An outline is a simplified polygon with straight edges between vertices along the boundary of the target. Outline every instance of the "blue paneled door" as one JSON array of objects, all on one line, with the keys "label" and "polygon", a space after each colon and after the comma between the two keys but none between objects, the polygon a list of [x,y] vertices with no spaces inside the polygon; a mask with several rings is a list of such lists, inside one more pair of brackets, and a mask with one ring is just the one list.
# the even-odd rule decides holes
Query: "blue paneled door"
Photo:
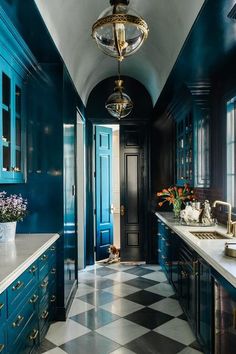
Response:
[{"label": "blue paneled door", "polygon": [[110,244],[113,244],[113,217],[111,209],[112,199],[112,129],[106,127],[96,126],[96,132],[95,137],[96,145],[95,153],[96,175],[95,190],[96,188],[96,261],[104,259],[108,257],[108,248]]}]

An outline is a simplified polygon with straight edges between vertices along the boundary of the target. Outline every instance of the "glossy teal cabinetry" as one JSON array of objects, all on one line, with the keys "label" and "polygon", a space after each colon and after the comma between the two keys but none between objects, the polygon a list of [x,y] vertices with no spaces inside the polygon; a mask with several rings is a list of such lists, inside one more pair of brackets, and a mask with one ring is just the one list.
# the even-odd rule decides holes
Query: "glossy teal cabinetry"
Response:
[{"label": "glossy teal cabinetry", "polygon": [[157,227],[158,229],[157,235],[158,239],[158,260],[170,283],[178,296],[180,303],[197,338],[205,354],[213,354],[213,324],[212,320],[213,312],[213,296],[214,296],[212,284],[212,270],[209,265],[160,219],[158,219]]},{"label": "glossy teal cabinetry", "polygon": [[176,184],[179,186],[183,186],[186,182],[193,186],[193,118],[191,113],[189,113],[176,121],[176,174],[177,172],[176,180]]},{"label": "glossy teal cabinetry", "polygon": [[6,291],[5,291],[1,294],[0,295],[0,353],[6,353],[6,341],[7,343],[6,336],[6,327],[5,323],[7,315],[7,306]]},{"label": "glossy teal cabinetry", "polygon": [[0,353],[16,354],[28,354],[37,349],[40,343],[44,337],[47,331],[51,321],[55,318],[56,308],[56,244],[53,244],[0,295]]},{"label": "glossy teal cabinetry", "polygon": [[26,177],[25,169],[26,153],[26,123],[25,116],[26,112],[25,107],[26,98],[24,93],[26,84],[26,79],[30,71],[36,62],[33,56],[23,40],[0,6],[0,183],[21,183],[25,181]]},{"label": "glossy teal cabinetry", "polygon": [[168,226],[165,225],[162,221],[158,220],[158,247],[159,263],[163,268],[166,274],[168,279],[171,280],[171,263],[172,259],[171,248],[171,231]]},{"label": "glossy teal cabinetry", "polygon": [[196,331],[197,337],[200,343],[202,343],[206,353],[208,354],[212,353],[213,347],[213,340],[212,336],[213,326],[212,320],[213,302],[212,274],[211,268],[208,263],[204,261],[201,257],[198,257],[197,278],[197,297],[198,301],[197,306],[198,311],[197,314],[198,318]]},{"label": "glossy teal cabinetry", "polygon": [[206,109],[200,109],[197,105],[187,113],[176,120],[176,184],[179,186],[183,186],[186,182],[192,186],[200,188],[208,188],[210,185],[210,145],[209,122],[209,116]]}]

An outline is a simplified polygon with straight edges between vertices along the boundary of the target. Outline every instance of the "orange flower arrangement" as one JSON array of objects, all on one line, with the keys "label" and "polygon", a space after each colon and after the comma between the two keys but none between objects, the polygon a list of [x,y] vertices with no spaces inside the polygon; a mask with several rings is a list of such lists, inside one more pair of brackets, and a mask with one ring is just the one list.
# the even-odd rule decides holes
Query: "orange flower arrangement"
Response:
[{"label": "orange flower arrangement", "polygon": [[173,204],[174,208],[178,205],[180,211],[182,203],[187,200],[191,201],[195,198],[194,193],[194,192],[190,187],[188,184],[184,184],[184,187],[182,187],[172,186],[167,189],[163,189],[162,191],[157,193],[157,196],[162,198],[164,200],[160,202],[157,204],[161,207],[165,202],[169,202],[169,204]]}]

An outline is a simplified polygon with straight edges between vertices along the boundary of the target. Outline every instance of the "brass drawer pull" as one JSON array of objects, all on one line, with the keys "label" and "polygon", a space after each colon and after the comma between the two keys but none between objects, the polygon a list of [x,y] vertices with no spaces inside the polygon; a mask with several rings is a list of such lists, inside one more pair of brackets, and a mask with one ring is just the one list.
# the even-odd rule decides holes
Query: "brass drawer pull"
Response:
[{"label": "brass drawer pull", "polygon": [[41,285],[42,288],[46,288],[47,287],[49,282],[47,281],[49,280],[44,280],[41,284]]},{"label": "brass drawer pull", "polygon": [[16,283],[17,284],[13,286],[12,289],[14,291],[19,290],[23,285],[24,287],[24,282],[19,281]]},{"label": "brass drawer pull", "polygon": [[37,337],[39,333],[40,332],[36,329],[34,329],[32,333],[29,337],[30,340],[35,340]]},{"label": "brass drawer pull", "polygon": [[198,259],[197,261],[193,261],[192,263],[193,271],[193,275],[196,276],[198,275],[198,271],[196,270],[198,270],[197,265],[198,267]]},{"label": "brass drawer pull", "polygon": [[50,249],[51,251],[55,251],[56,249],[55,245],[54,247],[53,245]]},{"label": "brass drawer pull", "polygon": [[2,310],[5,305],[4,303],[0,303],[0,310]]},{"label": "brass drawer pull", "polygon": [[41,319],[47,319],[47,318],[49,314],[50,313],[46,310],[44,311],[43,312],[41,316]]},{"label": "brass drawer pull", "polygon": [[19,315],[16,320],[12,323],[13,328],[20,327],[21,324],[24,319],[24,316]]},{"label": "brass drawer pull", "polygon": [[29,271],[31,274],[36,272],[38,268],[35,266],[33,266]]},{"label": "brass drawer pull", "polygon": [[0,353],[4,350],[5,346],[4,344],[0,344]]},{"label": "brass drawer pull", "polygon": [[51,274],[56,274],[56,268],[52,268],[51,270]]},{"label": "brass drawer pull", "polygon": [[48,257],[45,253],[40,259],[40,260],[44,261],[48,259]]},{"label": "brass drawer pull", "polygon": [[56,296],[54,295],[52,295],[50,301],[52,303],[54,303],[56,300]]},{"label": "brass drawer pull", "polygon": [[38,295],[34,294],[30,300],[28,301],[32,304],[36,303],[39,297]]}]

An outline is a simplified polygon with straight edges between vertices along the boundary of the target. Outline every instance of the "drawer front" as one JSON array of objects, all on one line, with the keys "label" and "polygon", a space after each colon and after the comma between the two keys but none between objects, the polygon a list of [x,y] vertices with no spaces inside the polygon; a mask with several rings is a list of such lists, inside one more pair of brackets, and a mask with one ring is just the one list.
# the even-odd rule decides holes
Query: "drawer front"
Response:
[{"label": "drawer front", "polygon": [[7,344],[6,339],[6,331],[5,327],[0,327],[0,352],[1,354],[5,354],[7,352],[6,348]]},{"label": "drawer front", "polygon": [[49,279],[51,285],[53,283],[56,282],[57,272],[56,268],[56,264],[53,262],[50,266],[49,275]]},{"label": "drawer front", "polygon": [[38,305],[39,299],[37,288],[35,288],[29,293],[25,299],[25,301],[24,306],[13,313],[8,320],[8,340],[9,344],[14,343],[35,311],[36,310],[38,309]]},{"label": "drawer front", "polygon": [[6,314],[7,310],[6,305],[6,293],[5,291],[1,294],[0,295],[0,323],[6,319]]},{"label": "drawer front", "polygon": [[28,354],[37,349],[39,345],[39,333],[38,322],[36,314],[34,314],[24,329],[21,335],[21,336],[14,345],[15,346],[10,347],[9,354]]},{"label": "drawer front", "polygon": [[39,257],[39,279],[40,281],[50,272],[52,268],[56,268],[56,246],[54,243],[50,248]]},{"label": "drawer front", "polygon": [[45,294],[48,293],[49,289],[49,275],[46,276],[46,277],[39,282],[39,293],[40,301],[41,301]]},{"label": "drawer front", "polygon": [[42,254],[39,258],[39,281],[43,280],[48,273],[50,269],[50,261],[49,263],[50,255],[50,251],[48,250]]},{"label": "drawer front", "polygon": [[50,310],[49,297],[46,297],[44,302],[41,305],[40,303],[39,318],[39,325],[40,331],[42,330],[44,326],[49,326],[50,316]]},{"label": "drawer front", "polygon": [[9,286],[7,290],[8,304],[8,317],[12,314],[24,299],[29,291],[37,284],[38,276],[38,269],[37,262],[36,262],[32,265],[19,277]]}]

